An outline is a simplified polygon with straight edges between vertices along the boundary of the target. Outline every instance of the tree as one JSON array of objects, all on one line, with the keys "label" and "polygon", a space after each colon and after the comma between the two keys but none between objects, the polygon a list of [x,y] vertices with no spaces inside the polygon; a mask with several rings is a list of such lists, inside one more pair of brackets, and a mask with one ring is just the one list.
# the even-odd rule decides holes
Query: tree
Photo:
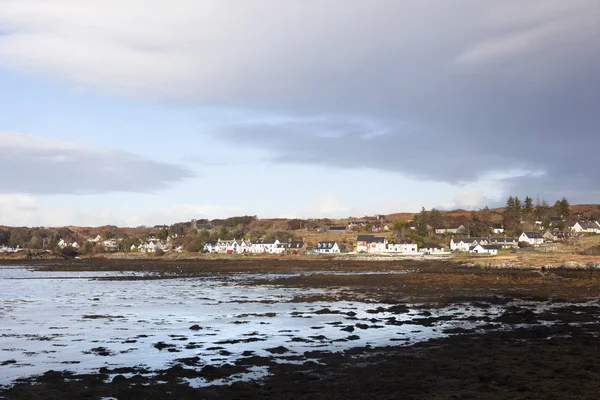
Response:
[{"label": "tree", "polygon": [[419,214],[414,216],[413,221],[414,219],[416,231],[419,235],[423,236],[427,236],[428,234],[429,212],[425,210],[425,209],[423,206]]},{"label": "tree", "polygon": [[435,229],[444,228],[446,225],[446,221],[444,215],[438,210],[434,208],[433,207],[429,213],[429,225]]},{"label": "tree", "polygon": [[563,218],[569,218],[570,214],[570,205],[568,201],[564,196],[561,200],[557,200],[554,206],[555,212],[560,216]]},{"label": "tree", "polygon": [[486,236],[490,233],[492,226],[490,213],[489,208],[486,207],[485,209],[479,211],[475,211],[471,212],[470,229],[470,234],[473,236]]},{"label": "tree", "polygon": [[526,197],[523,206],[523,215],[528,222],[531,222],[533,218],[534,210],[533,201],[531,197],[527,196]]},{"label": "tree", "polygon": [[401,221],[397,221],[394,225],[394,229],[399,236],[401,240],[405,239],[405,231],[407,224],[407,222],[402,220]]}]

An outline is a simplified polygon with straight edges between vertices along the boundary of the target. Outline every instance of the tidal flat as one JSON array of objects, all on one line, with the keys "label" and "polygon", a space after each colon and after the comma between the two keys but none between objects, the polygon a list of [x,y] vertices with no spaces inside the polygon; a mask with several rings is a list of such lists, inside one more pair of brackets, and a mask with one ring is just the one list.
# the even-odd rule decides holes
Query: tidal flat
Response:
[{"label": "tidal flat", "polygon": [[600,386],[600,307],[596,271],[506,271],[462,268],[458,265],[399,263],[374,268],[347,263],[286,264],[280,268],[256,259],[257,265],[231,263],[226,265],[148,261],[144,265],[125,261],[72,261],[0,266],[0,398],[258,398],[393,398],[596,398]]}]

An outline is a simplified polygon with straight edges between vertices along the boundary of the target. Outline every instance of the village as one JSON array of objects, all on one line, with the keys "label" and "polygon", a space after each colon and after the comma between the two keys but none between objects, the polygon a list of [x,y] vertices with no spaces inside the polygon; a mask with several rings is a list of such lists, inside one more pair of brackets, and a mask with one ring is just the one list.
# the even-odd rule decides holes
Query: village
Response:
[{"label": "village", "polygon": [[[600,234],[600,222],[593,220],[571,220],[552,216],[530,222],[522,221],[518,224],[527,229],[516,235],[508,236],[503,224],[489,223],[488,232],[477,231],[472,222],[449,224],[442,228],[436,228],[428,223],[419,225],[419,214],[407,222],[386,223],[385,216],[377,216],[370,220],[348,220],[345,224],[300,226],[295,230],[279,230],[266,237],[257,238],[243,237],[230,237],[237,232],[194,220],[186,224],[179,224],[175,227],[157,226],[159,234],[151,233],[142,238],[120,237],[111,232],[109,238],[104,238],[99,234],[79,241],[63,237],[55,237],[54,247],[60,251],[76,255],[94,252],[109,253],[136,253],[154,255],[162,255],[166,253],[193,253],[243,255],[362,255],[419,257],[424,256],[446,256],[458,253],[493,256],[503,251],[553,251],[557,243],[573,242],[584,236],[594,236]],[[10,246],[5,243],[0,245],[0,253],[16,253],[30,251],[26,246]],[[45,238],[42,243],[42,251],[50,252],[51,239],[48,239],[48,249],[44,249],[46,242]],[[470,235],[475,230],[478,236]]]}]

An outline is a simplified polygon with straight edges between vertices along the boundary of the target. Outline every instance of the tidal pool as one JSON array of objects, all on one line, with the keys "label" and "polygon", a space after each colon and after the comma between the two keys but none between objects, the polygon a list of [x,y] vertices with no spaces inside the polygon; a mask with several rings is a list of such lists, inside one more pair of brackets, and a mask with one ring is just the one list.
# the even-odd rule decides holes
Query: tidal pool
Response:
[{"label": "tidal pool", "polygon": [[[454,304],[440,308],[428,308],[418,304],[381,304],[363,301],[329,301],[301,302],[293,301],[296,296],[330,293],[335,290],[286,288],[270,285],[247,285],[250,280],[265,279],[266,274],[209,274],[199,277],[159,279],[156,275],[127,272],[42,272],[22,267],[0,267],[0,385],[9,385],[17,379],[41,374],[49,370],[93,373],[102,368],[139,367],[149,372],[174,365],[184,359],[196,358],[195,364],[217,366],[235,362],[241,358],[255,356],[268,357],[279,362],[306,362],[313,351],[340,351],[359,346],[407,345],[464,330],[478,329],[501,315],[510,304]],[[227,384],[236,379],[256,379],[268,374],[268,368],[256,367],[248,373],[212,381],[197,379],[190,380],[189,385]],[[537,312],[557,305],[545,302],[526,305]],[[153,279],[130,279],[146,277]]]}]

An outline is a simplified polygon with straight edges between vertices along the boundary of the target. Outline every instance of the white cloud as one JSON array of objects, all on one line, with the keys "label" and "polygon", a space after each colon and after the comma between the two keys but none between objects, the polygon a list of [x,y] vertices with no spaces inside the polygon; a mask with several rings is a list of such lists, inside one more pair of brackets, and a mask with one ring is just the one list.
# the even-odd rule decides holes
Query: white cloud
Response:
[{"label": "white cloud", "polygon": [[73,207],[44,207],[39,205],[36,197],[24,195],[0,195],[0,224],[10,226],[94,226],[113,225],[134,227],[144,225],[149,226],[188,221],[192,219],[206,218],[210,219],[223,218],[243,213],[240,208],[195,204],[177,204],[157,210],[122,211],[102,209],[90,209],[84,210]]},{"label": "white cloud", "polygon": [[140,156],[120,150],[87,147],[82,145],[34,136],[0,131],[0,193],[8,193],[33,194],[37,193],[52,194],[66,193],[79,194],[101,193],[121,191],[126,192],[153,192],[164,188],[173,183],[192,176],[189,170],[177,165],[146,159]]}]

